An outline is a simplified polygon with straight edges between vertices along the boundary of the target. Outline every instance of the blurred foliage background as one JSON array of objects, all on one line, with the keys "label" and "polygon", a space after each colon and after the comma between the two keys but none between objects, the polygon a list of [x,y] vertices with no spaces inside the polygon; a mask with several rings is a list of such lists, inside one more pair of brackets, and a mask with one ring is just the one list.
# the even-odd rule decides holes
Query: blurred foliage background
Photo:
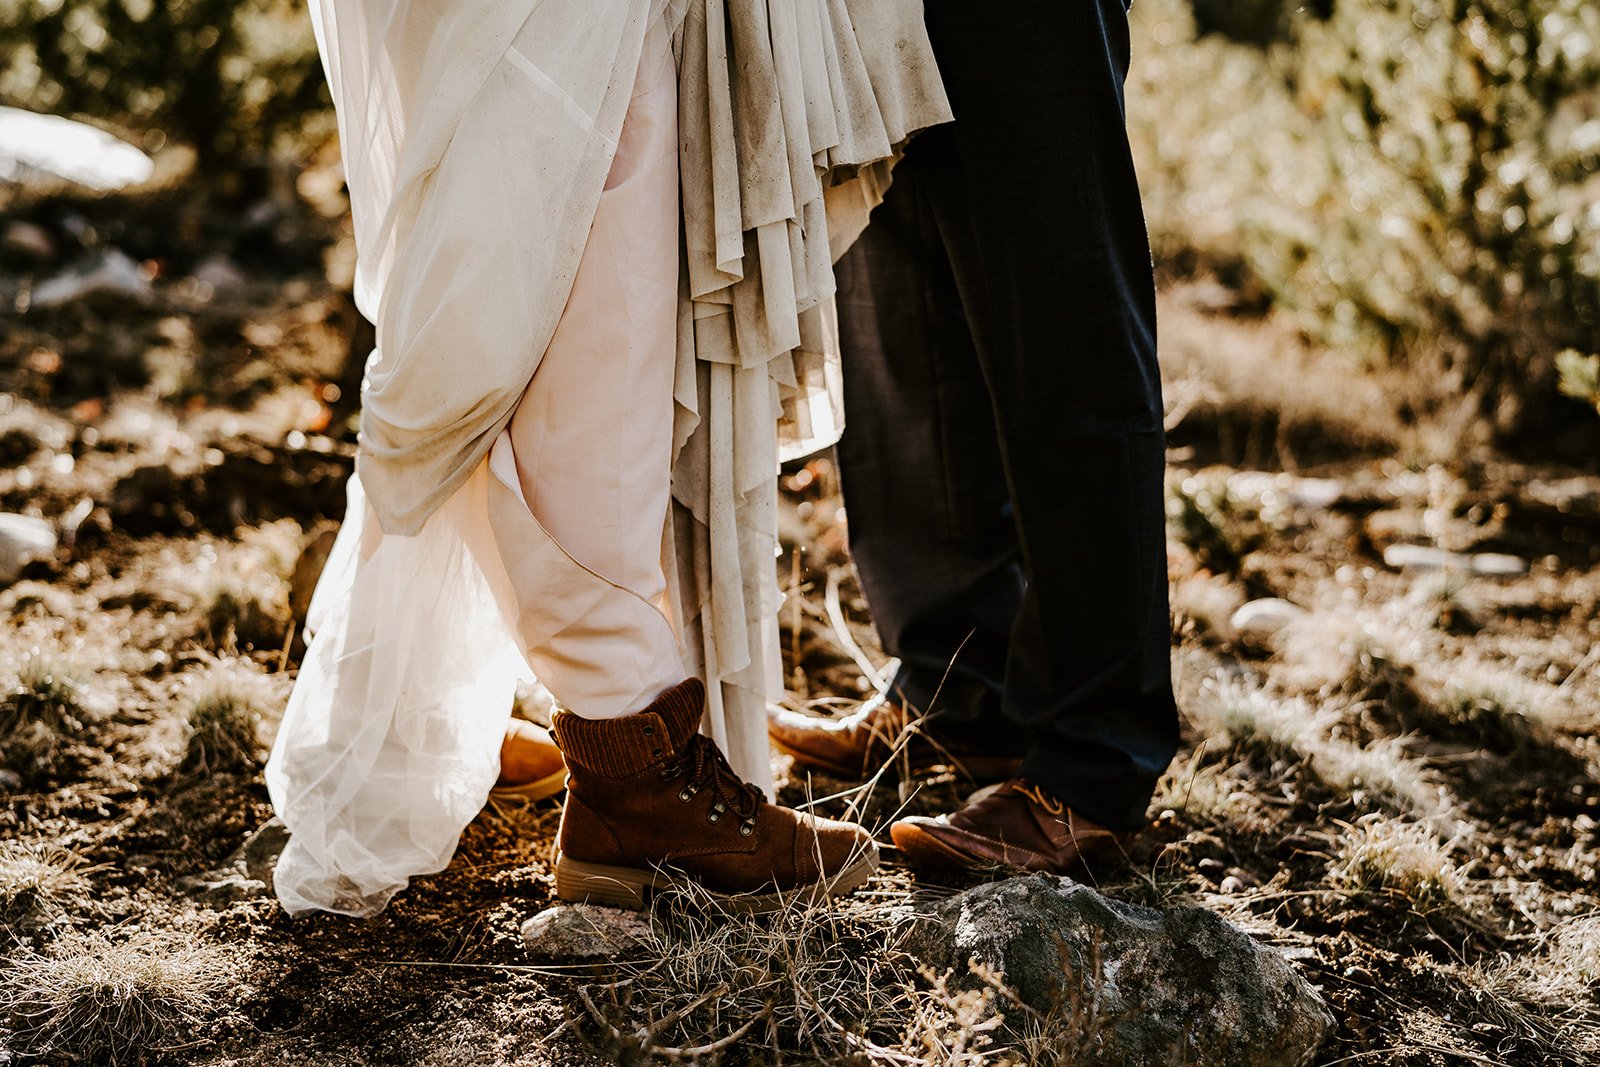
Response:
[{"label": "blurred foliage background", "polygon": [[[1403,415],[1419,419],[1446,412],[1503,442],[1592,415],[1570,397],[1596,399],[1593,369],[1600,315],[1600,4],[1579,0],[1138,0],[1129,114],[1158,266],[1166,276],[1214,275],[1256,308],[1290,316],[1310,341],[1344,352],[1356,367],[1404,366],[1430,385]],[[303,166],[334,133],[307,12],[295,0],[0,0],[0,97],[7,103],[105,124],[154,152],[181,145],[194,152],[193,184],[208,192],[236,187],[242,173],[271,161]]]},{"label": "blurred foliage background", "polygon": [[1600,313],[1600,6],[1589,0],[1348,0],[1303,6],[1276,0],[1138,0],[1147,33],[1130,104],[1158,260],[1189,268],[1208,263],[1291,313],[1310,337],[1362,360],[1406,363],[1437,382],[1436,403],[1472,403],[1498,432],[1523,432],[1558,411],[1557,354],[1594,350]]}]

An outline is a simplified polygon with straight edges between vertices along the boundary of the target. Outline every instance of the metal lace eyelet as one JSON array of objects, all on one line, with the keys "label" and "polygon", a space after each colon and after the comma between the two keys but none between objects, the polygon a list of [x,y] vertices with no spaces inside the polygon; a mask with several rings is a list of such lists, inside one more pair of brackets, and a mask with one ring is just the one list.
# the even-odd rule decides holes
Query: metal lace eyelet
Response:
[{"label": "metal lace eyelet", "polygon": [[653,734],[654,730],[653,725],[645,725],[642,731],[644,735],[649,736]]},{"label": "metal lace eyelet", "polygon": [[740,825],[739,829],[740,835],[748,837],[753,833],[754,827],[754,822],[745,822]]},{"label": "metal lace eyelet", "polygon": [[660,757],[664,751],[661,748],[657,747],[652,752],[653,757]]},{"label": "metal lace eyelet", "polygon": [[727,811],[726,805],[721,801],[719,800],[714,802],[714,811],[719,815]]},{"label": "metal lace eyelet", "polygon": [[694,794],[694,789],[687,787],[679,792],[678,797],[681,802],[688,803],[692,798]]},{"label": "metal lace eyelet", "polygon": [[712,823],[719,821],[720,817],[720,812],[714,808],[707,814],[708,821]]}]

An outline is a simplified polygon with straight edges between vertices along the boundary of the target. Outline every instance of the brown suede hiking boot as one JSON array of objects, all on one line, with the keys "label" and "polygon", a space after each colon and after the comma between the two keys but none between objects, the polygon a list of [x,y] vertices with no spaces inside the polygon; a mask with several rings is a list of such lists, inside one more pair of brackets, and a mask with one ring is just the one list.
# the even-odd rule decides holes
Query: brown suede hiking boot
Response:
[{"label": "brown suede hiking boot", "polygon": [[863,884],[877,867],[877,849],[867,833],[854,825],[809,816],[767,802],[758,788],[737,778],[717,744],[697,731],[706,702],[703,682],[692,678],[667,691],[642,712],[612,720],[586,720],[564,709],[554,714],[553,729],[569,768],[567,799],[558,834],[556,893],[562,899],[640,908],[651,891],[694,884],[709,892],[731,911],[771,911],[793,900],[809,901],[847,892]]},{"label": "brown suede hiking boot", "polygon": [[865,780],[884,767],[886,778],[921,775],[946,766],[976,783],[1000,781],[1015,775],[1021,766],[1021,758],[985,753],[955,742],[943,742],[922,726],[921,716],[881,694],[841,719],[829,719],[775,707],[768,710],[768,734],[773,746],[793,757],[796,769],[819,771],[849,780]]},{"label": "brown suede hiking boot", "polygon": [[501,773],[490,794],[494,799],[538,800],[553,796],[564,788],[566,769],[560,750],[543,727],[523,719],[513,718],[508,723],[502,744],[500,757]]},{"label": "brown suede hiking boot", "polygon": [[1029,872],[1067,874],[1096,859],[1120,856],[1134,833],[1110,831],[1077,814],[1043,789],[1022,778],[1013,778],[954,814],[935,818],[919,816],[899,820],[890,827],[893,841],[907,861],[914,865],[948,869],[999,867]]}]

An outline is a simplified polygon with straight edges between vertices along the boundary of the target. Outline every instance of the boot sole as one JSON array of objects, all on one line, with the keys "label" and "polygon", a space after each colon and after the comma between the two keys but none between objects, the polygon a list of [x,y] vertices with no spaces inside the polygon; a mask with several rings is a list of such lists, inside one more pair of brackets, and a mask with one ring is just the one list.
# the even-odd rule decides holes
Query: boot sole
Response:
[{"label": "boot sole", "polygon": [[955,848],[934,835],[915,825],[893,824],[891,828],[891,838],[904,859],[913,866],[942,870],[974,870],[997,865],[990,861],[986,861]]},{"label": "boot sole", "polygon": [[[909,769],[910,776],[922,776],[940,768],[953,770],[976,783],[996,784],[1017,776],[1021,767],[1022,760],[997,757],[977,757],[964,759],[935,757],[911,762]],[[797,769],[818,771],[846,780],[863,781],[876,773],[876,769],[865,769],[861,767],[848,767],[825,760],[803,750],[790,746],[774,735],[769,734],[769,740],[773,748],[791,757]],[[894,757],[885,764],[885,777],[894,781],[900,777],[901,761]]]},{"label": "boot sole", "polygon": [[1015,862],[1009,863],[977,856],[966,852],[915,824],[896,823],[891,826],[891,838],[904,860],[914,867],[938,870],[1002,870],[1016,874],[1041,873],[1072,876],[1079,875],[1094,877],[1097,871],[1106,871],[1123,857],[1118,851],[1124,843],[1108,842],[1079,855],[1071,862],[1063,866],[1037,867]]},{"label": "boot sole", "polygon": [[712,899],[717,907],[732,913],[751,914],[777,911],[796,903],[805,905],[850,892],[865,883],[878,867],[878,856],[876,847],[831,876],[790,890],[763,894],[749,893],[725,894],[707,890],[692,878],[662,870],[630,868],[595,864],[574,860],[558,852],[555,867],[556,896],[563,900],[642,910],[654,894],[666,890],[685,890],[692,896],[704,894]]}]

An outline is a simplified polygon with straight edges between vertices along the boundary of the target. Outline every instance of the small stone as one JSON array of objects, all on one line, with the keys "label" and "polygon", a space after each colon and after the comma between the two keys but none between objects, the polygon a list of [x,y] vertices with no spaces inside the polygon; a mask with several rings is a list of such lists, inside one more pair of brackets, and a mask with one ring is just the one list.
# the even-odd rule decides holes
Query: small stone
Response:
[{"label": "small stone", "polygon": [[1314,478],[1295,478],[1286,492],[1291,504],[1315,510],[1325,510],[1338,503],[1345,493],[1345,483],[1337,479]]},{"label": "small stone", "polygon": [[982,885],[940,901],[916,920],[905,942],[906,950],[939,972],[949,972],[952,990],[979,989],[987,983],[972,967],[986,968],[1035,1011],[1046,1013],[1064,1008],[1086,1032],[1078,1062],[1088,1067],[1184,1062],[1219,1067],[1295,1067],[1310,1063],[1335,1022],[1321,996],[1277,949],[1263,944],[1214,913],[1198,908],[1154,909],[1116,901],[1070,879],[1034,875]]},{"label": "small stone", "polygon": [[1471,556],[1470,567],[1474,573],[1482,576],[1507,577],[1517,576],[1527,573],[1528,565],[1526,561],[1513,555],[1496,553],[1478,553]]},{"label": "small stone", "polygon": [[178,888],[199,903],[214,906],[231,904],[241,900],[263,897],[270,893],[270,886],[261,881],[230,873],[217,878],[211,876],[217,872],[208,872],[207,874],[180,879],[177,883]]},{"label": "small stone", "polygon": [[45,520],[30,516],[0,512],[0,584],[9,584],[15,580],[25,565],[33,560],[50,556],[56,549],[58,542],[54,526]]},{"label": "small stone", "polygon": [[134,261],[119,249],[111,248],[85,267],[64,272],[38,284],[31,293],[28,306],[33,309],[44,309],[65,305],[93,295],[109,294],[141,302],[149,302],[155,294],[149,280]]},{"label": "small stone", "polygon": [[1389,545],[1383,552],[1384,563],[1393,569],[1438,570],[1456,570],[1487,577],[1509,577],[1524,574],[1528,569],[1527,562],[1519,557],[1497,553],[1461,554],[1431,546],[1401,543]]},{"label": "small stone", "polygon": [[9,252],[41,260],[48,260],[54,258],[56,251],[55,242],[44,228],[33,223],[20,220],[13,220],[7,224],[0,238],[0,246]]},{"label": "small stone", "polygon": [[651,943],[652,933],[649,921],[636,912],[581,904],[563,904],[546,909],[524,922],[521,932],[530,954],[543,959],[587,960],[611,958],[637,951]]},{"label": "small stone", "polygon": [[1219,886],[1220,891],[1226,894],[1236,894],[1242,892],[1246,887],[1246,883],[1241,879],[1233,875],[1229,875],[1223,879]]},{"label": "small stone", "polygon": [[1202,830],[1195,830],[1186,835],[1185,840],[1188,844],[1191,854],[1197,857],[1205,857],[1218,858],[1227,854],[1227,847],[1221,839],[1212,834]]},{"label": "small stone", "polygon": [[277,859],[289,837],[288,829],[279,819],[273,818],[261,825],[219,868],[178,880],[178,887],[198,902],[211,905],[227,905],[239,900],[263,897],[272,893],[272,876]]},{"label": "small stone", "polygon": [[1230,624],[1234,631],[1242,636],[1264,639],[1272,636],[1294,622],[1309,615],[1306,610],[1286,600],[1278,598],[1264,598],[1248,602],[1239,608],[1231,617]]},{"label": "small stone", "polygon": [[1198,861],[1197,868],[1201,874],[1214,881],[1220,880],[1226,874],[1226,865],[1217,859],[1208,857]]},{"label": "small stone", "polygon": [[249,878],[270,884],[272,880],[272,873],[278,858],[289,838],[288,828],[279,818],[272,818],[251,834],[229,859],[228,866],[243,871]]},{"label": "small stone", "polygon": [[24,784],[21,775],[12,770],[0,768],[0,792],[10,793],[20,791]]},{"label": "small stone", "polygon": [[1226,873],[1228,878],[1236,879],[1243,887],[1254,887],[1260,884],[1258,879],[1248,871],[1238,867],[1228,868]]},{"label": "small stone", "polygon": [[94,126],[67,118],[0,106],[0,181],[19,183],[26,188],[50,190],[52,183],[40,176],[62,178],[94,190],[109,192],[150,179],[154,162],[140,149]]},{"label": "small stone", "polygon": [[227,257],[220,254],[209,256],[196,266],[193,275],[195,280],[209,286],[215,294],[228,294],[244,288],[248,281],[246,275]]}]

